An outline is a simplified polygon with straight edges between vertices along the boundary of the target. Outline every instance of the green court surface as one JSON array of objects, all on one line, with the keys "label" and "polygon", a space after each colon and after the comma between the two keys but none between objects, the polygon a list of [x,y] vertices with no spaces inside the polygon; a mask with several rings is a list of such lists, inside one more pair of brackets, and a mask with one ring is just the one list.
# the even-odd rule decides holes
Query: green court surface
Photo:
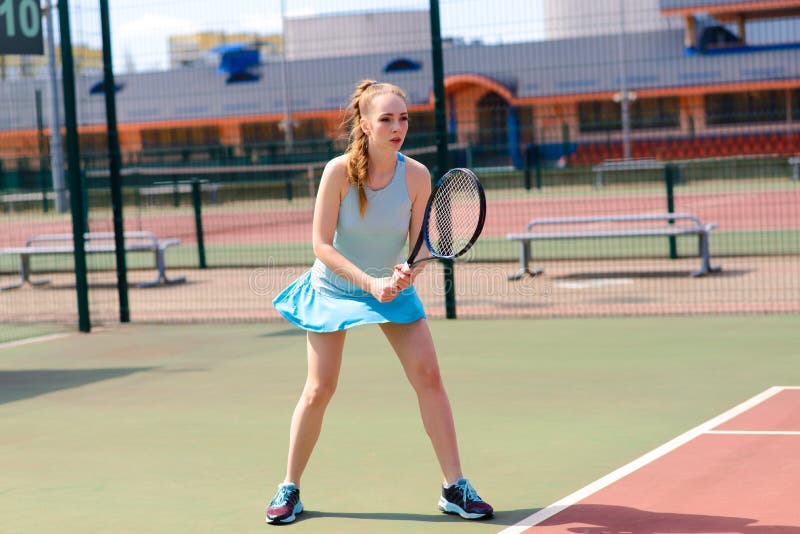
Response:
[{"label": "green court surface", "polygon": [[4,344],[12,343],[27,339],[63,333],[67,330],[64,326],[53,324],[2,324],[0,327],[0,350],[2,350]]},{"label": "green court surface", "polygon": [[294,533],[423,532],[497,532],[772,385],[799,385],[797,316],[754,316],[504,321],[436,321],[431,323],[457,422],[465,473],[497,511],[493,520],[471,523],[436,511],[440,474],[422,426],[411,388],[377,327],[358,328],[349,334],[339,390],[331,404],[321,438],[301,487],[307,510],[294,525],[283,527],[264,525],[263,507],[283,476],[289,419],[305,376],[305,337],[285,324],[161,326],[131,325],[0,349],[0,532],[7,533],[250,533],[288,527]]}]

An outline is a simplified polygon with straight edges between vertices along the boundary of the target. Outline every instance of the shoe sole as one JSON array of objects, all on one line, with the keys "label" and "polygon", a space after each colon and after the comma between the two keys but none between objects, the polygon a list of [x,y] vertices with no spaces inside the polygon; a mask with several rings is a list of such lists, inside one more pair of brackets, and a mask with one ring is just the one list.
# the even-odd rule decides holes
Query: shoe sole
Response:
[{"label": "shoe sole", "polygon": [[281,518],[277,517],[275,518],[271,518],[267,515],[266,523],[271,524],[286,524],[294,522],[296,518],[296,516],[303,512],[303,508],[302,503],[298,502],[295,506],[292,514],[288,516]]},{"label": "shoe sole", "polygon": [[471,520],[488,518],[492,516],[492,513],[488,514],[471,513],[467,512],[457,505],[446,500],[441,496],[438,503],[438,509],[444,513],[458,515],[465,519],[469,519]]}]

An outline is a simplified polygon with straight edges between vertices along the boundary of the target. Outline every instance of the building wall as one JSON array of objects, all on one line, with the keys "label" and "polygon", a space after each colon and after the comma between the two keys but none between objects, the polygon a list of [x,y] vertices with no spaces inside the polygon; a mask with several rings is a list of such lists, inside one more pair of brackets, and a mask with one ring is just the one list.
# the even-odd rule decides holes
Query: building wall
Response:
[{"label": "building wall", "polygon": [[448,113],[455,113],[455,118],[457,126],[457,142],[462,143],[476,143],[478,139],[478,134],[479,122],[477,110],[477,102],[488,92],[485,88],[474,86],[467,86],[453,93],[452,100],[453,109],[448,109]]},{"label": "building wall", "polygon": [[544,0],[545,30],[546,39],[560,39],[619,33],[621,28],[619,15],[624,12],[624,29],[627,33],[681,28],[682,20],[661,15],[658,0]]},{"label": "building wall", "polygon": [[285,22],[286,53],[288,60],[313,59],[393,52],[430,49],[430,27],[428,11],[385,11],[381,12],[339,15],[287,18]]},{"label": "building wall", "polygon": [[[619,143],[622,134],[617,127],[580,131],[579,102],[610,102],[619,90],[618,39],[613,33],[565,39],[496,45],[458,44],[444,49],[448,104],[454,107],[459,142],[479,142],[479,130],[487,115],[477,105],[488,91],[494,91],[510,105],[528,109],[534,118],[535,143],[552,144],[568,139],[577,143]],[[366,77],[397,83],[407,90],[412,113],[432,111],[427,12],[413,11],[301,19],[291,19],[287,45],[310,43],[309,32],[320,31],[315,46],[324,46],[325,51],[296,49],[295,53],[312,53],[315,58],[287,62],[291,112],[299,124],[297,140],[318,137],[341,138],[339,125],[355,80]],[[706,125],[704,94],[772,90],[793,91],[791,98],[800,90],[800,46],[769,50],[754,50],[745,54],[685,55],[682,29],[626,33],[624,55],[629,86],[641,99],[680,98],[679,124],[645,129],[641,125],[632,132],[633,139],[682,137],[792,131],[796,126],[790,121],[717,124]],[[253,82],[232,84],[211,65],[119,76],[117,80],[124,87],[117,95],[117,109],[124,152],[142,150],[141,131],[176,129],[174,138],[179,142],[187,129],[215,129],[217,136],[212,144],[246,150],[242,124],[261,123],[272,132],[283,116],[283,64],[268,61],[254,69],[260,76]],[[38,88],[45,102],[50,102],[47,81],[24,78],[0,84],[0,132],[9,132],[0,142],[0,158],[36,154],[36,115],[33,96]],[[85,73],[77,78],[78,118],[82,132],[103,128],[105,118],[103,94],[89,95],[89,88],[101,78]],[[419,70],[387,73],[387,66],[401,57],[419,64]],[[409,28],[394,39],[384,31],[385,27]],[[281,143],[282,135],[275,129],[273,137],[256,141]],[[49,106],[43,106],[44,126],[50,125]],[[608,9],[619,3],[609,0],[603,3]],[[216,44],[204,41],[198,47]],[[322,21],[328,29],[315,26]]]}]

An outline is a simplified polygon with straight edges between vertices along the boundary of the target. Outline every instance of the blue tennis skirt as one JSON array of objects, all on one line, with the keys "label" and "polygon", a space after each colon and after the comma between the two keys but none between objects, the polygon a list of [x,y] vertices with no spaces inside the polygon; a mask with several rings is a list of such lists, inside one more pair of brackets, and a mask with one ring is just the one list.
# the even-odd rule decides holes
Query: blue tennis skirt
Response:
[{"label": "blue tennis skirt", "polygon": [[310,270],[284,289],[273,301],[273,305],[288,321],[305,330],[315,332],[332,332],[366,324],[394,323],[405,324],[411,323],[425,317],[424,308],[413,286],[404,290],[390,302],[382,303],[369,294],[355,296],[344,293],[337,293],[313,287]]}]

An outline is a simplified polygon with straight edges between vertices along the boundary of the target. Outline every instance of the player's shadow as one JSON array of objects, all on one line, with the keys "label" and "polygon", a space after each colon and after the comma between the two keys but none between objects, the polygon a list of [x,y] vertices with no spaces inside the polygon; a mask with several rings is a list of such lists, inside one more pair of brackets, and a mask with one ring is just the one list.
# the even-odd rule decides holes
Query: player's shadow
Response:
[{"label": "player's shadow", "polygon": [[[624,506],[579,504],[570,507],[543,522],[538,526],[562,526],[566,529],[558,531],[580,534],[716,534],[722,532],[733,534],[800,534],[800,526],[772,525],[760,525],[758,519],[711,515],[653,512]],[[441,523],[464,522],[459,516],[433,513],[428,514],[351,512],[334,512],[306,510],[298,519],[304,521],[317,519],[336,518],[359,520],[378,520]],[[479,522],[502,525],[514,525],[540,510],[536,508],[512,510],[497,510],[494,517]]]},{"label": "player's shadow", "polygon": [[294,327],[292,328],[284,329],[272,332],[265,333],[258,336],[260,337],[298,337],[306,335],[306,331],[299,328]]},{"label": "player's shadow", "polygon": [[756,524],[758,519],[712,515],[691,514],[660,512],[653,512],[630,507],[609,505],[577,504],[540,523],[540,527],[562,525],[568,528],[564,531],[579,534],[712,534],[723,532],[733,534],[800,534],[800,526]]},{"label": "player's shadow", "polygon": [[0,404],[8,403],[49,393],[60,390],[73,388],[100,381],[126,376],[134,373],[153,370],[155,367],[138,367],[134,368],[106,368],[84,369],[50,369],[28,370],[0,370]]},{"label": "player's shadow", "polygon": [[[607,279],[625,279],[629,278],[642,279],[658,279],[662,278],[681,279],[690,279],[690,276],[696,269],[690,270],[657,270],[635,271],[613,271],[582,273],[576,273],[554,276],[551,279],[561,281]],[[753,269],[722,269],[721,271],[707,274],[707,276],[715,277],[732,278],[742,277],[752,273]]]},{"label": "player's shadow", "polygon": [[[465,520],[456,515],[446,514],[434,510],[429,514],[399,513],[361,512],[332,512],[306,509],[298,518],[298,522],[318,519],[337,518],[359,520],[388,521],[400,522],[404,521],[413,522],[442,523],[464,523]],[[525,509],[496,511],[492,518],[476,521],[483,524],[494,524],[504,526],[514,525],[523,519],[538,511],[538,507]]]}]

